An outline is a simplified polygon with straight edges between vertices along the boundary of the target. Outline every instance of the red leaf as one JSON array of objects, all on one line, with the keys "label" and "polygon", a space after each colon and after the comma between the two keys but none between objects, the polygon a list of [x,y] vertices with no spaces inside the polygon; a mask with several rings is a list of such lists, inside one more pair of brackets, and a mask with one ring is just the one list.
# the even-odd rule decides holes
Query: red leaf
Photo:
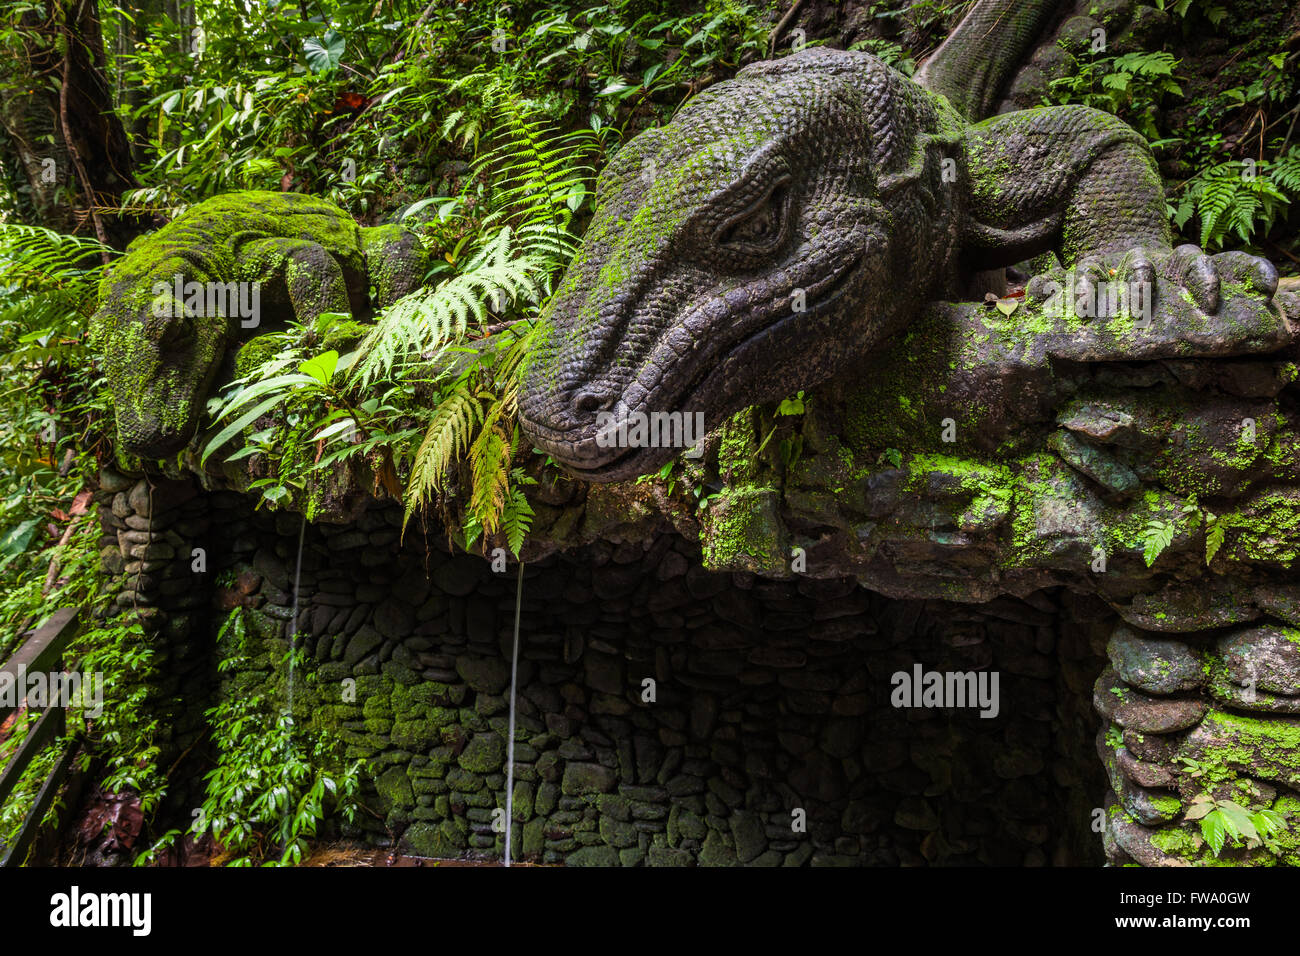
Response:
[{"label": "red leaf", "polygon": [[339,94],[334,107],[336,110],[341,108],[356,111],[365,107],[369,101],[366,96],[350,91],[346,91]]},{"label": "red leaf", "polygon": [[93,497],[93,492],[89,489],[85,489],[77,494],[74,499],[71,509],[70,514],[74,516],[86,514]]}]

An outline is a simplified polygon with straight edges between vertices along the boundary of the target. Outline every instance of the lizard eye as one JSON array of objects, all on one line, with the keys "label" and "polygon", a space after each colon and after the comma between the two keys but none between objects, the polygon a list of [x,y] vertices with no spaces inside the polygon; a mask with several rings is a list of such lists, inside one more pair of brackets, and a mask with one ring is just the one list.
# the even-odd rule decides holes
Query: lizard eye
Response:
[{"label": "lizard eye", "polygon": [[720,246],[751,254],[770,253],[780,246],[786,237],[790,199],[790,176],[783,176],[771,187],[766,196],[727,220],[718,231],[716,240]]},{"label": "lizard eye", "polygon": [[188,343],[194,338],[195,324],[194,319],[188,315],[183,314],[168,319],[161,329],[158,339],[160,345],[171,348],[179,347]]}]

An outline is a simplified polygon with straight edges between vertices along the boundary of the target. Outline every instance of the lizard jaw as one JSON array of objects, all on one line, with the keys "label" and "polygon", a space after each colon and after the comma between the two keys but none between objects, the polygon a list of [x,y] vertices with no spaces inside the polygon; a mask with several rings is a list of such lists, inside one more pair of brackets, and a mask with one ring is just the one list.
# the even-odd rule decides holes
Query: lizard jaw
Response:
[{"label": "lizard jaw", "polygon": [[[623,414],[648,408],[671,409],[686,415],[698,409],[706,411],[706,428],[713,428],[724,415],[737,410],[729,393],[737,387],[729,371],[735,364],[745,368],[745,355],[767,342],[795,335],[797,328],[811,321],[823,320],[842,304],[841,300],[857,290],[864,260],[876,250],[871,242],[858,245],[858,255],[845,258],[832,255],[828,260],[836,265],[821,281],[809,284],[808,292],[817,294],[804,311],[788,313],[777,320],[746,331],[741,338],[709,350],[694,363],[701,371],[673,396],[664,397],[662,372],[647,387],[638,380],[631,386],[642,394],[633,403],[626,400],[628,389],[618,407]],[[559,431],[530,419],[521,410],[520,423],[533,442],[577,478],[592,482],[611,482],[629,479],[651,472],[686,449],[678,447],[603,447],[597,443],[595,425],[583,426],[579,438],[572,438],[573,430]],[[745,404],[777,398],[809,383],[784,383],[764,389],[772,395],[753,395]],[[661,341],[656,351],[668,350],[669,361],[647,367],[664,369],[675,354]]]}]

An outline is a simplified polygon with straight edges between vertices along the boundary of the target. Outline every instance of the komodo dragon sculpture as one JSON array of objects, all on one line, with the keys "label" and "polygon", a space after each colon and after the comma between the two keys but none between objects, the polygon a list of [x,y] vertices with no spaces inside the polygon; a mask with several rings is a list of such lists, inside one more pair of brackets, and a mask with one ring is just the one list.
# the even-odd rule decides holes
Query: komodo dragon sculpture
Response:
[{"label": "komodo dragon sculpture", "polygon": [[[113,398],[119,440],[125,451],[153,460],[182,450],[197,430],[206,399],[234,344],[282,325],[290,315],[306,323],[327,312],[351,313],[357,319],[417,289],[427,270],[427,256],[414,235],[399,225],[360,227],[343,209],[309,195],[249,190],[221,195],[200,203],[160,229],[138,240],[110,270],[101,284],[101,304],[91,324],[102,343],[107,384]],[[229,283],[257,283],[259,315],[240,317],[228,309],[208,310],[206,294],[177,300],[170,290],[188,287],[225,292]]]},{"label": "komodo dragon sculpture", "polygon": [[521,398],[521,421],[531,440],[569,471],[589,481],[614,481],[652,471],[682,449],[618,446],[606,429],[638,413],[702,413],[708,429],[744,407],[787,396],[851,369],[868,370],[871,357],[931,300],[968,295],[972,277],[1052,250],[1076,277],[1076,292],[1087,296],[1108,275],[1155,285],[1157,274],[1185,289],[1203,313],[1218,310],[1221,278],[1272,297],[1278,277],[1271,263],[1236,252],[1210,256],[1192,245],[1172,249],[1161,182],[1144,138],[1113,116],[1082,106],[1048,107],[983,118],[1020,57],[1058,5],[1054,0],[980,0],[912,81],[870,54],[814,48],[750,66],[697,96],[665,127],[642,132],[617,154],[598,181],[595,215],[549,310],[550,331],[535,355]]}]

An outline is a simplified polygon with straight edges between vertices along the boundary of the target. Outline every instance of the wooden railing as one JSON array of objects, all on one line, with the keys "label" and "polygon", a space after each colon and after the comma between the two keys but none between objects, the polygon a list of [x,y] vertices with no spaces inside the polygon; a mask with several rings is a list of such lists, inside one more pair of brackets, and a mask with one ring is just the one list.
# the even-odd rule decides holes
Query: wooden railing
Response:
[{"label": "wooden railing", "polygon": [[[21,675],[39,673],[54,675],[63,671],[63,653],[78,631],[80,608],[64,608],[54,613],[46,623],[29,634],[10,659],[0,666],[0,682],[11,681],[15,685],[14,702],[9,704],[0,698],[0,726],[20,708],[25,686],[17,684]],[[0,844],[0,867],[21,865],[38,833],[41,823],[67,777],[77,747],[70,743],[65,748],[39,790],[16,835],[8,845]],[[0,806],[8,798],[34,757],[52,742],[64,736],[66,731],[66,716],[63,702],[54,701],[52,686],[48,704],[12,758],[0,771]]]}]

